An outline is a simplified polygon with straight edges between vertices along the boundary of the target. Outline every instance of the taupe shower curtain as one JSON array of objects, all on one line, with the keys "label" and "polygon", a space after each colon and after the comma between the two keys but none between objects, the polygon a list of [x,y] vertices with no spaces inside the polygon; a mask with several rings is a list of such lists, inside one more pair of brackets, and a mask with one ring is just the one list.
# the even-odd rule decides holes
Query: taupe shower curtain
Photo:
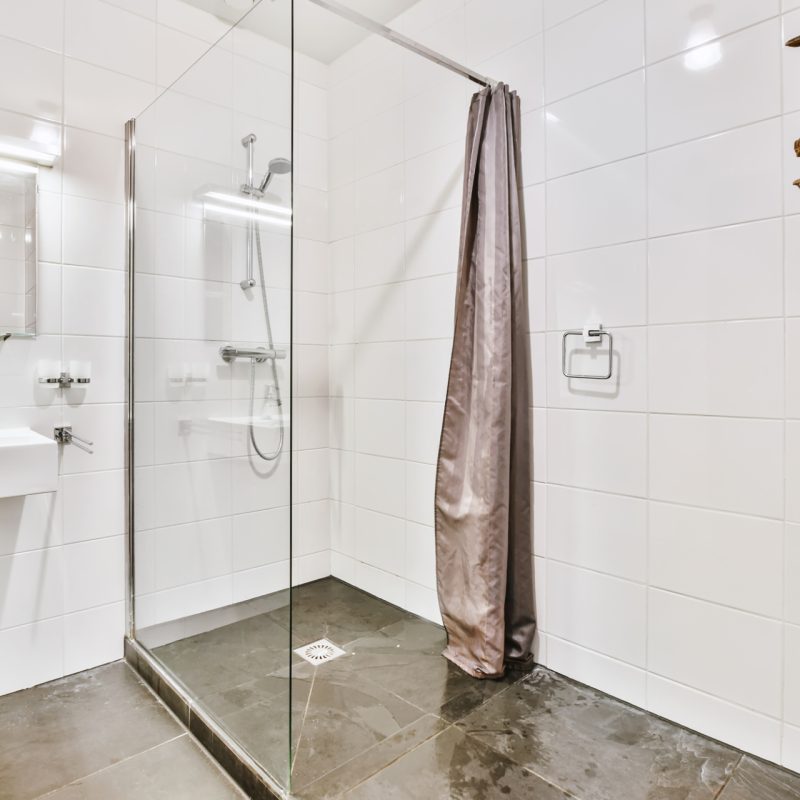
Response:
[{"label": "taupe shower curtain", "polygon": [[480,678],[500,677],[508,665],[530,665],[534,626],[531,526],[530,366],[522,256],[520,154],[520,105],[518,95],[501,84],[477,93],[472,100],[468,123],[454,339],[437,470],[435,507],[438,598],[448,640],[444,656],[471,675]]}]

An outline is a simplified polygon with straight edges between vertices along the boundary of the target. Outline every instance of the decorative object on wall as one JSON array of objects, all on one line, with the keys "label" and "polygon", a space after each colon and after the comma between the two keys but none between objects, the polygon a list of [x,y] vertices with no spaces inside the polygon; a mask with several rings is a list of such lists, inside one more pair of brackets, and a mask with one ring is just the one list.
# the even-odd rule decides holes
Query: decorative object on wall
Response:
[{"label": "decorative object on wall", "polygon": [[786,41],[786,46],[794,48],[800,47],[800,36],[796,36]]},{"label": "decorative object on wall", "polygon": [[468,124],[454,340],[437,469],[435,505],[438,598],[449,641],[443,655],[475,678],[499,678],[509,665],[531,665],[534,628],[531,521],[532,458],[529,416],[531,388],[521,222],[520,103],[518,96],[502,83],[473,95]]}]

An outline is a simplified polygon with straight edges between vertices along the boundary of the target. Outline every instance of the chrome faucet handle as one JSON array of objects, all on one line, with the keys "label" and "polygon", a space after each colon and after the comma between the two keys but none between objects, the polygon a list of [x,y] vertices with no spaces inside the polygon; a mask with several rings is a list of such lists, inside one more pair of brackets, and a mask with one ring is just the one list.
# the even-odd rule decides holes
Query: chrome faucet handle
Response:
[{"label": "chrome faucet handle", "polygon": [[81,438],[74,434],[72,430],[72,426],[67,425],[63,426],[56,426],[54,429],[54,439],[61,444],[73,444],[80,449],[90,454],[94,452],[91,448],[94,443],[90,441]]}]

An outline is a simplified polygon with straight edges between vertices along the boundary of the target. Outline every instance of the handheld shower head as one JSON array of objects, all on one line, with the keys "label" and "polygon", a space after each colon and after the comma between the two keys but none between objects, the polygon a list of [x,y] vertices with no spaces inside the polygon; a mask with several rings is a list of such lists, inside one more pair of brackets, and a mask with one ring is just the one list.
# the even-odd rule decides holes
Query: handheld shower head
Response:
[{"label": "handheld shower head", "polygon": [[292,163],[289,159],[278,157],[269,162],[268,170],[258,190],[263,193],[269,185],[274,175],[280,175],[289,173],[292,169]]}]

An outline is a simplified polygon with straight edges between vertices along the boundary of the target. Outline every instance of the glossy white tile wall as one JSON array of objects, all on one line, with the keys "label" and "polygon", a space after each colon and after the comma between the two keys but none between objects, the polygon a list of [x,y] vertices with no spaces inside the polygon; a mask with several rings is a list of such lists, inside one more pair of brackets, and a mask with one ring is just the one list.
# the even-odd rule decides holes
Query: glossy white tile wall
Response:
[{"label": "glossy white tile wall", "polygon": [[[634,0],[505,0],[490,13],[480,0],[439,4],[423,1],[396,22],[401,29],[511,84],[524,95],[523,145],[534,387],[537,604],[541,628],[537,656],[550,666],[651,710],[787,766],[800,765],[799,595],[790,579],[800,564],[800,512],[795,487],[800,479],[800,339],[800,215],[800,197],[789,185],[800,173],[790,145],[800,134],[800,116],[781,116],[800,108],[800,64],[782,41],[800,31],[797,3]],[[333,267],[331,287],[332,487],[333,573],[435,619],[430,529],[432,485],[448,360],[459,208],[456,187],[469,88],[450,76],[366,44],[343,57],[332,69],[330,166]],[[615,333],[614,380],[605,383],[564,379],[561,373],[561,332],[600,321]],[[368,73],[381,74],[391,90],[389,105],[354,117],[344,111],[348,93]],[[354,199],[373,185],[392,190],[393,205],[368,210]],[[403,125],[403,136],[368,142],[382,112]],[[357,141],[364,147],[378,177],[359,172],[353,153]]]},{"label": "glossy white tile wall", "polygon": [[[8,341],[0,348],[0,426],[28,425],[48,435],[62,421],[96,443],[93,457],[69,447],[63,451],[59,492],[0,502],[0,650],[13,656],[0,663],[0,694],[121,657],[124,629],[124,305],[123,126],[227,31],[226,24],[177,0],[125,4],[93,0],[38,0],[28,4],[3,3],[0,55],[7,77],[0,92],[0,128],[7,134],[61,142],[63,153],[55,168],[41,173],[39,337],[34,341]],[[226,388],[217,379],[183,397],[168,382],[168,363],[214,364],[216,345],[201,340],[242,333],[231,329],[231,258],[222,258],[220,228],[202,229],[201,221],[141,212],[142,259],[152,259],[158,276],[141,276],[139,310],[141,331],[171,331],[180,341],[146,342],[159,368],[137,386],[142,402],[137,432],[141,464],[157,464],[162,483],[141,471],[140,519],[164,524],[163,536],[146,536],[138,543],[145,591],[165,590],[161,611],[169,617],[279,589],[277,575],[264,574],[269,565],[287,562],[289,541],[254,542],[253,529],[288,531],[288,508],[254,511],[251,482],[241,481],[241,492],[219,491],[214,479],[241,469],[242,459],[208,461],[220,455],[239,456],[243,452],[213,430],[193,439],[190,448],[176,432],[181,419],[217,416],[247,389],[245,372]],[[289,62],[287,52],[246,32],[237,32],[236,49],[221,47],[184,80],[177,113],[200,122],[208,99],[228,104],[233,67],[247,63],[251,72]],[[298,58],[305,138],[296,145],[305,167],[300,185],[326,192],[325,67]],[[296,356],[302,371],[297,391],[311,402],[296,413],[325,421],[308,445],[327,447],[327,359],[313,359],[321,344],[298,346]],[[36,389],[36,363],[41,359],[90,360],[94,369],[91,386],[61,394]],[[322,234],[320,251],[298,245],[296,276],[298,306],[325,305],[327,244]],[[312,480],[308,498],[322,497],[321,527],[302,508],[298,528],[322,535],[305,537],[298,573],[327,575],[327,480],[322,491]],[[244,115],[265,98],[240,96],[232,126],[256,126],[265,158],[289,153],[288,78],[284,79],[283,127]],[[164,154],[158,189],[163,211],[177,211],[203,168],[181,178],[192,162]],[[211,114],[184,140],[194,153],[229,161],[233,139],[215,123],[221,114]],[[288,240],[264,241],[268,260],[285,266],[276,288],[275,326],[288,328]],[[161,503],[167,487],[200,487],[205,514],[178,502]],[[288,500],[288,466],[273,492]],[[158,610],[142,603],[143,622]],[[248,320],[244,309],[234,309],[240,327]],[[324,162],[311,161],[315,142]],[[298,216],[309,229],[307,212]]]},{"label": "glossy white tile wall", "polygon": [[[552,667],[651,710],[787,766],[798,765],[798,596],[790,577],[798,566],[799,538],[789,522],[800,519],[796,487],[800,474],[800,436],[793,420],[800,414],[800,374],[793,365],[800,353],[798,256],[800,251],[797,198],[789,185],[800,173],[791,145],[800,133],[794,112],[800,105],[800,64],[782,41],[800,31],[800,18],[776,0],[706,3],[699,0],[609,0],[565,3],[544,1],[545,134],[528,142],[524,159],[545,164],[546,226],[544,285],[531,282],[532,329],[546,331],[546,391],[535,392],[537,520],[534,549],[547,566],[540,657]],[[598,322],[615,333],[614,379],[607,383],[567,380],[561,374],[561,332]],[[738,659],[729,651],[731,641],[747,655]]]},{"label": "glossy white tile wall", "polygon": [[[249,32],[236,30],[196,63],[158,103],[137,119],[137,142],[158,161],[137,186],[145,222],[140,240],[142,283],[152,282],[152,296],[144,289],[137,346],[141,354],[137,373],[140,469],[138,478],[140,501],[136,535],[143,558],[137,564],[137,625],[144,628],[284,589],[289,585],[290,517],[293,522],[293,579],[300,583],[330,574],[328,449],[329,435],[327,347],[328,267],[326,66],[298,55],[295,87],[294,184],[295,193],[294,296],[290,294],[290,238],[281,228],[262,226],[261,242],[274,345],[287,351],[293,332],[296,381],[290,387],[288,360],[278,363],[278,382],[286,412],[293,389],[293,453],[286,438],[281,458],[271,463],[259,460],[249,447],[247,429],[230,421],[250,415],[250,364],[222,365],[217,350],[226,342],[264,345],[266,334],[260,292],[241,291],[246,259],[244,226],[226,219],[203,218],[194,197],[199,187],[206,184],[241,185],[247,157],[239,142],[250,131],[256,132],[255,169],[261,175],[271,158],[291,156],[290,102],[290,51]],[[273,381],[269,365],[262,365],[256,374],[256,415]],[[279,175],[270,186],[270,202],[288,206],[290,181]],[[277,444],[276,430],[259,430],[256,435],[260,447],[271,452]],[[290,462],[294,468],[295,506],[289,509]]]}]

